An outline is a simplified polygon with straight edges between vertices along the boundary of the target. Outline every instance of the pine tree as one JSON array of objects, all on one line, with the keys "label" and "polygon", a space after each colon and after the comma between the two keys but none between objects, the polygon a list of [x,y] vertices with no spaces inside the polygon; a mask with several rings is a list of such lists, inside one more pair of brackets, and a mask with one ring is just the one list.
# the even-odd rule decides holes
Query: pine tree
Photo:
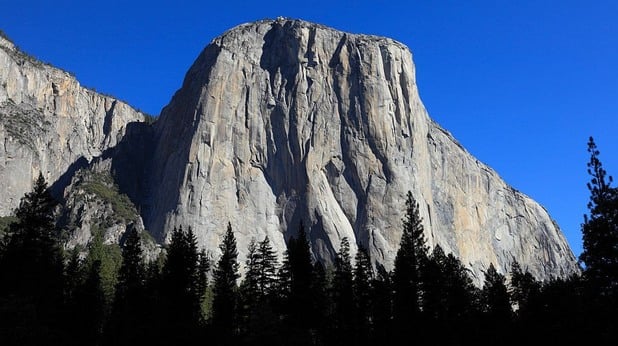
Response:
[{"label": "pine tree", "polygon": [[122,253],[122,263],[118,275],[118,281],[116,285],[115,296],[108,333],[107,334],[108,342],[115,344],[130,345],[145,339],[148,333],[148,327],[147,322],[149,317],[146,284],[146,272],[141,245],[141,239],[138,231],[134,228],[127,229],[127,236]]},{"label": "pine tree", "polygon": [[243,331],[246,335],[247,342],[256,343],[271,343],[278,327],[276,324],[277,319],[274,310],[274,294],[277,269],[277,260],[276,255],[267,236],[263,241],[258,244],[253,240],[251,241],[248,249],[247,264],[247,269],[244,280],[241,285],[241,294],[243,303],[242,314]]},{"label": "pine tree", "polygon": [[145,265],[143,259],[143,252],[141,246],[141,238],[137,230],[133,228],[128,230],[128,234],[124,246],[122,253],[122,263],[119,271],[116,292],[116,302],[120,301],[128,301],[133,300],[143,294],[145,283]]},{"label": "pine tree", "polygon": [[374,277],[370,257],[367,251],[363,246],[359,245],[355,260],[353,286],[356,311],[356,334],[358,339],[368,341],[371,333],[372,326],[371,325],[372,320],[371,311],[372,285]]},{"label": "pine tree", "polygon": [[376,268],[376,276],[372,282],[371,307],[371,311],[373,330],[372,344],[380,343],[387,344],[393,344],[395,341],[400,342],[401,339],[396,339],[393,333],[393,286],[390,273],[386,271],[384,267],[378,264]]},{"label": "pine tree", "polygon": [[512,300],[512,304],[517,307],[517,314],[521,316],[531,313],[538,301],[537,300],[540,293],[541,284],[527,271],[523,271],[519,263],[516,261],[511,264],[510,296]]},{"label": "pine tree", "polygon": [[304,227],[301,222],[301,224],[297,238],[290,239],[288,246],[288,257],[290,269],[290,292],[289,307],[292,323],[297,326],[307,326],[311,322],[308,318],[311,314],[312,306],[310,299],[311,295],[309,289],[311,284],[313,267],[311,259],[310,245]]},{"label": "pine tree", "polygon": [[582,225],[583,251],[580,256],[580,261],[585,263],[584,275],[596,294],[602,296],[609,295],[618,296],[618,189],[611,187],[612,177],[608,177],[599,158],[600,152],[591,136],[588,143],[588,151],[590,155],[590,160],[587,165],[591,180],[587,185],[590,192],[590,200],[588,204],[589,215],[584,215],[584,224]]},{"label": "pine tree", "polygon": [[237,293],[238,289],[236,280],[240,277],[239,272],[239,265],[237,261],[238,255],[236,241],[229,222],[223,241],[219,247],[222,253],[218,261],[214,274],[214,289],[213,312],[213,319],[212,323],[215,329],[219,334],[220,341],[231,340],[235,336],[237,328],[237,320],[236,316],[237,310]]},{"label": "pine tree", "polygon": [[446,319],[448,298],[447,291],[446,255],[439,244],[433,250],[431,255],[427,262],[426,270],[427,274],[424,279],[425,283],[425,293],[423,296],[423,310],[427,318],[439,325],[445,322]]},{"label": "pine tree", "polygon": [[163,314],[162,318],[167,320],[165,328],[167,333],[163,336],[163,340],[172,340],[188,342],[193,338],[198,331],[201,318],[201,301],[203,294],[200,290],[204,285],[200,283],[199,262],[199,257],[196,238],[191,228],[185,233],[181,227],[173,230],[166,259],[161,272],[161,297]]},{"label": "pine tree", "polygon": [[277,285],[277,311],[283,317],[285,326],[283,343],[290,344],[309,344],[314,342],[316,326],[324,322],[315,318],[322,313],[313,298],[314,275],[309,242],[304,227],[301,222],[297,237],[290,237],[287,243],[287,249],[284,255],[283,264],[279,271],[279,279]]},{"label": "pine tree", "polygon": [[64,291],[63,284],[64,266],[55,226],[53,212],[56,202],[50,194],[43,176],[39,174],[32,191],[23,197],[15,213],[17,221],[11,224],[8,231],[4,236],[0,258],[0,338],[10,344],[12,338],[23,338],[19,343],[30,341],[36,344],[49,339],[59,330],[63,319],[57,318],[62,308]]},{"label": "pine tree", "polygon": [[312,277],[310,287],[310,300],[312,303],[311,310],[307,311],[311,324],[310,326],[313,330],[313,344],[323,344],[328,341],[328,335],[327,331],[333,327],[332,311],[334,303],[331,295],[329,294],[331,290],[331,279],[324,266],[321,262],[317,261],[313,264]]},{"label": "pine tree", "polygon": [[347,237],[341,239],[340,249],[335,259],[335,268],[333,280],[333,301],[335,306],[334,317],[335,341],[337,343],[343,343],[347,340],[350,340],[353,323],[355,318],[353,288],[353,277],[350,253],[350,246]]},{"label": "pine tree", "polygon": [[476,301],[479,294],[470,277],[468,269],[463,265],[459,259],[452,254],[447,254],[445,264],[444,262],[445,277],[447,299],[447,318],[451,324],[455,324],[466,327],[464,321],[469,321],[473,315],[477,313]]},{"label": "pine tree", "polygon": [[505,332],[508,330],[511,319],[512,312],[510,303],[510,299],[507,288],[505,276],[497,272],[493,264],[490,265],[485,274],[484,284],[481,292],[484,317],[486,322],[485,328],[487,340],[491,343],[496,343],[503,344],[510,336]]},{"label": "pine tree", "polygon": [[536,280],[528,271],[523,271],[519,263],[516,261],[511,264],[510,277],[510,294],[512,306],[514,306],[514,311],[516,326],[516,333],[521,341],[521,343],[529,343],[538,340],[536,336],[542,333],[541,310],[543,303],[541,300],[541,283]]},{"label": "pine tree", "polygon": [[271,295],[276,283],[277,273],[277,256],[270,243],[268,236],[266,236],[264,240],[259,243],[257,252],[259,256],[259,262],[257,263],[258,275],[257,285],[261,296],[264,297]]},{"label": "pine tree", "polygon": [[[431,331],[438,343],[449,344],[456,343],[465,332],[474,314],[474,304],[475,288],[465,268],[453,254],[446,255],[439,244],[435,246],[428,261],[425,276],[425,287],[423,299],[423,313],[430,323]],[[449,330],[449,333],[440,333],[441,330]]]},{"label": "pine tree", "polygon": [[410,191],[407,193],[405,216],[403,220],[403,231],[399,249],[396,255],[395,262],[393,279],[394,293],[394,316],[401,331],[412,323],[420,318],[422,297],[423,293],[423,273],[428,257],[428,249],[424,235],[424,230],[419,212],[419,208]]},{"label": "pine tree", "polygon": [[485,274],[484,284],[482,290],[482,294],[484,305],[484,310],[492,319],[507,320],[511,317],[512,312],[510,302],[510,297],[507,289],[505,276],[497,272],[493,264],[490,264]]},{"label": "pine tree", "polygon": [[18,221],[10,225],[9,231],[5,236],[5,248],[0,259],[0,278],[3,283],[0,287],[0,294],[4,293],[30,296],[38,300],[53,295],[55,300],[62,295],[61,288],[63,272],[63,265],[61,253],[57,238],[57,232],[54,220],[53,211],[57,203],[52,197],[43,176],[39,174],[32,191],[23,197],[18,208],[15,213]]}]

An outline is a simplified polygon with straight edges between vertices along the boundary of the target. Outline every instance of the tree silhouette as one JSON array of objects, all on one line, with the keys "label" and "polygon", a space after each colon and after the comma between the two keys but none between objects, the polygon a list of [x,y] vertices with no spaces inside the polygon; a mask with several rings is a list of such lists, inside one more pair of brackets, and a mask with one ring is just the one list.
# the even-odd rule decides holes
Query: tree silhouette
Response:
[{"label": "tree silhouette", "polygon": [[200,260],[195,236],[191,228],[185,233],[180,226],[172,232],[171,240],[169,245],[166,259],[162,269],[161,278],[161,287],[160,291],[163,309],[165,316],[161,319],[166,321],[165,331],[161,339],[178,342],[183,340],[188,341],[195,337],[198,330],[201,317],[201,300],[203,295],[200,270]]},{"label": "tree silhouette", "polygon": [[114,304],[113,304],[110,324],[106,336],[107,342],[120,345],[129,345],[137,343],[145,339],[148,335],[149,309],[149,301],[147,300],[146,279],[146,272],[141,245],[141,238],[138,232],[134,227],[127,230],[127,236],[122,253],[122,263],[118,273],[118,281],[116,285]]},{"label": "tree silhouette", "polygon": [[523,343],[529,343],[538,340],[537,335],[544,334],[542,329],[544,328],[541,317],[541,310],[543,303],[541,300],[541,283],[536,280],[532,274],[522,269],[519,263],[516,261],[511,264],[510,277],[510,295],[512,304],[515,308],[515,335],[519,335],[519,340]]},{"label": "tree silhouette", "polygon": [[34,342],[57,338],[61,321],[58,317],[58,312],[62,309],[63,293],[63,261],[57,238],[57,231],[54,223],[53,210],[57,202],[51,197],[44,178],[40,173],[32,190],[23,197],[15,213],[17,221],[11,224],[3,239],[0,254],[0,340],[4,339],[6,344]]},{"label": "tree silhouette", "polygon": [[590,155],[590,160],[587,165],[591,180],[587,185],[590,192],[590,200],[588,204],[589,215],[584,215],[584,224],[582,225],[583,251],[580,256],[580,260],[585,264],[584,275],[598,295],[616,295],[618,291],[618,192],[616,188],[611,187],[612,177],[608,177],[599,158],[600,152],[591,136],[588,143],[588,151]]},{"label": "tree silhouette", "polygon": [[232,231],[231,224],[228,223],[228,227],[223,240],[219,247],[222,253],[217,263],[214,274],[214,285],[213,318],[212,323],[219,336],[219,342],[231,342],[234,338],[237,332],[237,310],[238,294],[237,279],[240,277],[239,272],[239,265],[237,261],[238,254],[237,249],[236,240]]},{"label": "tree silhouette", "polygon": [[247,268],[245,276],[240,288],[243,305],[242,308],[242,331],[245,335],[245,339],[258,344],[272,343],[278,327],[277,320],[273,307],[274,292],[276,280],[277,268],[277,260],[276,255],[267,236],[263,241],[258,244],[252,239],[248,249]]},{"label": "tree silhouette", "polygon": [[18,220],[9,226],[9,231],[5,236],[3,254],[0,260],[0,274],[4,285],[0,285],[0,293],[25,295],[38,298],[47,297],[51,294],[61,296],[62,275],[63,271],[62,258],[57,238],[57,232],[54,221],[53,210],[57,203],[50,194],[43,176],[39,174],[32,191],[23,197],[15,214]]},{"label": "tree silhouette", "polygon": [[374,278],[370,257],[367,251],[364,247],[359,245],[355,260],[353,286],[356,311],[356,336],[358,339],[368,341],[372,331],[372,318],[371,311],[373,282]]},{"label": "tree silhouette", "polygon": [[590,198],[588,203],[589,215],[584,215],[584,222],[582,226],[583,251],[580,256],[580,262],[585,264],[583,275],[585,279],[585,297],[589,317],[586,321],[591,335],[598,335],[597,343],[605,343],[618,336],[618,317],[615,312],[618,308],[618,189],[610,185],[613,181],[612,177],[608,176],[599,158],[600,152],[591,136],[588,143],[588,151],[590,155],[590,160],[587,165],[591,179],[587,186],[590,192]]},{"label": "tree silhouette", "polygon": [[392,321],[393,311],[393,285],[390,273],[388,273],[382,265],[377,265],[376,276],[372,282],[371,311],[374,337],[372,339],[373,343],[378,343],[391,344],[400,339],[393,338],[393,325]]},{"label": "tree silhouette", "polygon": [[486,332],[487,340],[491,343],[503,343],[510,337],[506,334],[511,320],[512,311],[510,303],[510,297],[507,289],[505,276],[497,272],[493,264],[490,264],[485,274],[484,284],[481,292],[482,304],[486,326]]},{"label": "tree silhouette", "polygon": [[355,318],[353,282],[353,277],[350,253],[350,246],[347,237],[341,239],[340,249],[335,259],[334,273],[332,289],[334,308],[334,316],[332,328],[336,331],[333,335],[335,343],[344,343],[351,339],[353,324]]},{"label": "tree silhouette", "polygon": [[313,300],[312,302],[312,288],[314,276],[310,247],[304,227],[301,221],[297,238],[291,237],[288,241],[284,260],[279,277],[280,282],[278,293],[280,300],[278,304],[281,308],[281,313],[284,317],[286,326],[286,338],[285,343],[296,344],[304,344],[311,343],[312,337],[312,329],[318,321],[315,321],[313,317],[319,315]]},{"label": "tree silhouette", "polygon": [[408,191],[405,206],[405,215],[403,221],[403,231],[400,243],[400,247],[397,253],[395,260],[393,279],[394,297],[394,317],[399,331],[404,333],[404,329],[411,325],[420,323],[421,306],[423,285],[423,273],[428,257],[427,253],[428,249],[424,235],[424,230],[419,212],[419,208],[410,191]]}]

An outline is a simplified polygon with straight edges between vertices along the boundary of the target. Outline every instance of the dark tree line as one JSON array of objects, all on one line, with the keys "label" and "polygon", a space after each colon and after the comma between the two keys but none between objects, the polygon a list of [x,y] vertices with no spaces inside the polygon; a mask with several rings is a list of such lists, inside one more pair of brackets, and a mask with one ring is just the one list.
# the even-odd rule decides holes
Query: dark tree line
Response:
[{"label": "dark tree line", "polygon": [[581,256],[582,275],[540,282],[516,262],[503,274],[492,264],[487,268],[482,287],[476,287],[466,268],[455,255],[445,253],[439,245],[432,249],[427,246],[418,206],[411,193],[407,194],[400,246],[391,272],[376,264],[361,244],[353,257],[348,238],[343,238],[331,267],[314,260],[303,224],[290,240],[281,262],[268,237],[250,242],[242,278],[234,231],[228,226],[219,248],[221,253],[216,263],[211,263],[204,252],[199,250],[193,229],[174,229],[164,257],[150,263],[145,263],[139,232],[129,228],[124,239],[119,268],[112,270],[101,250],[102,239],[95,236],[85,259],[75,251],[64,253],[59,243],[53,217],[55,202],[50,196],[44,179],[40,175],[32,192],[25,196],[16,212],[17,221],[11,224],[0,245],[0,344],[5,345],[133,345],[140,344],[163,345],[358,345],[381,344],[431,345],[506,345],[584,342],[588,344],[612,344],[618,336],[617,312],[618,268],[618,189],[614,188],[599,159],[599,152],[591,137],[589,144],[590,200],[582,228],[584,251]]}]

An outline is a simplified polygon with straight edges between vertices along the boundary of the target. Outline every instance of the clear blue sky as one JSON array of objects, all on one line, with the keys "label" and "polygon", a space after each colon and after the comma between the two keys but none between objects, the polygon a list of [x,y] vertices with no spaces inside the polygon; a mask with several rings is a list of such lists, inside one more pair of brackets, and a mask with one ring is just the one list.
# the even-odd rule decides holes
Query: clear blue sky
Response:
[{"label": "clear blue sky", "polygon": [[406,44],[413,52],[421,98],[433,118],[455,136],[472,154],[495,169],[508,183],[541,203],[563,229],[576,256],[581,252],[581,225],[588,200],[586,164],[588,157],[586,143],[589,136],[594,136],[601,152],[601,159],[609,174],[618,175],[618,137],[614,135],[618,125],[618,1],[505,1],[334,1],[107,1],[20,1],[0,0],[0,27],[19,47],[42,60],[74,73],[82,84],[115,96],[155,116],[180,86],[186,71],[206,44],[229,28],[245,22],[280,16],[305,19],[350,32],[388,36]]}]

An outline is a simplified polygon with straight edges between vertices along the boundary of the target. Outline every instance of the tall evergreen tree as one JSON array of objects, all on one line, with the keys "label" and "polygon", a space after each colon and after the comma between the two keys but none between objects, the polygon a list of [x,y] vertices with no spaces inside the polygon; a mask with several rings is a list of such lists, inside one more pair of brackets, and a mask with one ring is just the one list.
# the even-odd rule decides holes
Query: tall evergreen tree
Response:
[{"label": "tall evergreen tree", "polygon": [[8,345],[12,342],[25,343],[29,340],[35,343],[45,340],[57,338],[56,332],[60,329],[58,324],[62,322],[57,316],[62,307],[63,298],[63,261],[55,227],[53,212],[56,202],[50,194],[43,176],[39,174],[32,191],[23,197],[16,211],[17,221],[9,226],[9,230],[4,236],[0,258],[0,324],[0,336]]},{"label": "tall evergreen tree", "polygon": [[345,341],[350,340],[355,316],[353,289],[353,275],[350,253],[350,246],[347,237],[341,239],[340,249],[335,259],[335,268],[332,287],[334,307],[334,322],[333,327],[336,331],[334,334],[336,343],[345,343]]},{"label": "tall evergreen tree", "polygon": [[373,282],[374,276],[369,254],[363,246],[359,245],[355,260],[353,285],[356,310],[356,317],[357,337],[363,340],[368,340],[371,332],[371,323],[372,319],[371,312]]},{"label": "tall evergreen tree", "polygon": [[314,330],[321,321],[317,321],[315,316],[319,316],[321,312],[317,310],[316,302],[312,300],[313,296],[312,287],[316,284],[314,275],[309,242],[302,221],[297,237],[289,237],[283,263],[279,271],[277,289],[278,300],[277,304],[278,310],[285,322],[285,328],[284,343],[291,344],[305,344],[314,342]]},{"label": "tall evergreen tree", "polygon": [[485,278],[482,292],[484,311],[493,319],[502,320],[506,320],[510,319],[512,312],[510,302],[510,298],[506,284],[506,280],[505,276],[497,272],[493,264],[490,264],[485,274]]},{"label": "tall evergreen tree", "polygon": [[311,322],[307,317],[311,315],[312,305],[310,298],[311,295],[309,290],[311,285],[313,268],[309,242],[304,227],[301,222],[297,238],[290,238],[288,245],[288,258],[290,269],[290,293],[289,306],[292,322],[297,326],[306,326]]},{"label": "tall evergreen tree", "polygon": [[[423,299],[424,314],[430,324],[434,338],[438,343],[449,344],[456,343],[470,328],[470,321],[475,312],[474,308],[475,288],[465,268],[455,256],[451,254],[446,255],[439,244],[435,246],[428,262],[425,277],[425,289]],[[448,333],[439,333],[445,329],[451,331]]]},{"label": "tall evergreen tree", "polygon": [[332,279],[321,262],[316,261],[313,266],[310,288],[310,300],[312,303],[311,309],[307,313],[311,322],[313,336],[312,344],[317,345],[327,343],[328,334],[328,330],[332,328],[332,313],[334,303],[330,293],[332,285]]},{"label": "tall evergreen tree", "polygon": [[512,300],[512,304],[517,307],[517,315],[524,316],[527,314],[532,313],[538,303],[538,298],[540,293],[541,285],[530,272],[526,271],[524,272],[519,263],[516,261],[511,264],[510,295]]},{"label": "tall evergreen tree", "polygon": [[141,239],[138,231],[134,228],[130,228],[127,232],[127,236],[122,253],[122,263],[118,275],[118,281],[116,285],[115,298],[112,310],[111,319],[107,336],[109,342],[121,345],[129,345],[137,343],[145,339],[148,333],[149,305],[147,300],[146,281],[146,272],[141,245]]},{"label": "tall evergreen tree", "polygon": [[485,274],[484,284],[481,292],[483,309],[486,326],[485,330],[486,334],[486,340],[491,344],[495,343],[502,344],[511,337],[507,333],[510,326],[512,311],[510,303],[510,299],[506,284],[506,280],[505,276],[497,272],[493,264],[490,265]]},{"label": "tall evergreen tree", "polygon": [[588,143],[588,151],[590,155],[590,160],[587,165],[591,179],[587,186],[590,192],[590,200],[588,204],[589,215],[584,215],[584,224],[582,225],[583,251],[580,256],[580,260],[585,264],[584,275],[597,295],[618,295],[618,189],[611,187],[612,177],[608,176],[599,158],[600,152],[591,136]]},{"label": "tall evergreen tree", "polygon": [[253,239],[249,246],[247,260],[247,268],[244,280],[241,285],[241,293],[243,305],[242,310],[242,329],[245,334],[245,338],[248,342],[261,344],[272,343],[278,327],[273,305],[274,292],[277,270],[277,260],[276,255],[270,244],[268,237],[258,244]]},{"label": "tall evergreen tree", "polygon": [[373,344],[377,343],[392,344],[400,339],[396,339],[393,334],[393,286],[390,273],[386,271],[383,266],[377,264],[375,278],[372,283],[371,308],[371,312],[374,338],[372,338]]},{"label": "tall evergreen tree", "polygon": [[204,286],[200,283],[199,262],[199,257],[196,238],[191,228],[185,233],[180,226],[173,231],[166,258],[161,275],[161,287],[160,291],[164,315],[162,319],[166,320],[165,332],[162,338],[171,342],[172,340],[188,342],[194,338],[199,329],[199,324],[201,317],[201,300],[204,293],[199,290]]},{"label": "tall evergreen tree", "polygon": [[243,285],[251,296],[257,300],[261,300],[270,295],[275,286],[277,275],[277,257],[271,245],[268,236],[263,241],[258,244],[253,240],[250,242],[246,264],[247,268]]},{"label": "tall evergreen tree", "polygon": [[235,236],[232,231],[231,224],[228,223],[228,227],[223,240],[219,247],[222,253],[217,263],[214,274],[214,292],[212,324],[219,335],[219,342],[231,342],[237,332],[237,310],[238,294],[237,279],[240,277],[239,272],[239,265],[237,261],[238,254]]},{"label": "tall evergreen tree", "polygon": [[537,335],[542,334],[545,327],[541,320],[541,310],[543,303],[541,300],[541,283],[536,280],[532,274],[522,269],[519,263],[516,261],[511,264],[509,292],[512,304],[514,306],[515,332],[521,343],[529,343],[538,340]]},{"label": "tall evergreen tree", "polygon": [[400,247],[396,255],[394,267],[393,283],[394,293],[394,317],[401,331],[408,326],[413,324],[413,321],[419,322],[420,317],[423,286],[423,273],[428,257],[428,249],[424,235],[424,230],[419,212],[419,208],[417,203],[410,192],[408,191],[405,206],[405,215],[403,221],[403,231],[400,243]]},{"label": "tall evergreen tree", "polygon": [[9,226],[9,231],[5,236],[3,255],[0,259],[0,278],[3,283],[0,287],[0,293],[26,295],[34,297],[38,300],[44,298],[51,298],[50,294],[54,295],[56,299],[61,296],[61,289],[63,269],[63,263],[54,220],[53,211],[57,203],[52,197],[43,176],[39,174],[32,191],[23,197],[15,213],[18,220]]}]

